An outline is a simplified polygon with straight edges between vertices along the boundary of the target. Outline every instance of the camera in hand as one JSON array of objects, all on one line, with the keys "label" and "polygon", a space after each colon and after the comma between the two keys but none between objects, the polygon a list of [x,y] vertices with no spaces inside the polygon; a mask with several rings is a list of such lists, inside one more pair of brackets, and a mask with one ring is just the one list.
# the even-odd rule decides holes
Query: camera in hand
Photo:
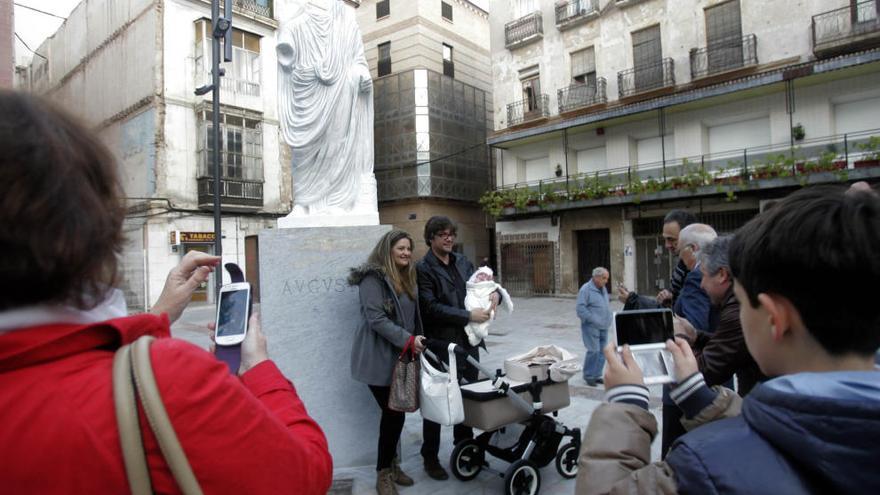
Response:
[{"label": "camera in hand", "polygon": [[666,340],[673,338],[673,328],[672,311],[668,309],[643,310],[622,311],[614,314],[614,323],[617,346],[617,351],[621,353],[623,344],[629,346],[635,360],[643,372],[645,384],[655,384],[675,382],[673,357],[666,349]]}]

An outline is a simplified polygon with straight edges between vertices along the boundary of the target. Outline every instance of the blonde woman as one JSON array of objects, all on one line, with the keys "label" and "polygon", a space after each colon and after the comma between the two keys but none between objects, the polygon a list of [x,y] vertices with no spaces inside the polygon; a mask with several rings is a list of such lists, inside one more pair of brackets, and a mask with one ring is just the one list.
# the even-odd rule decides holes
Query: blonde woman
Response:
[{"label": "blonde woman", "polygon": [[413,338],[416,352],[424,351],[424,340],[418,304],[418,292],[415,267],[412,258],[413,241],[409,234],[401,230],[392,230],[380,238],[365,264],[351,270],[348,283],[359,288],[362,320],[354,336],[351,358],[351,372],[353,378],[368,385],[381,410],[377,459],[377,491],[379,495],[397,495],[396,484],[410,486],[415,482],[401,470],[395,456],[405,417],[404,413],[388,409],[388,402],[392,372],[399,355],[409,339]]}]

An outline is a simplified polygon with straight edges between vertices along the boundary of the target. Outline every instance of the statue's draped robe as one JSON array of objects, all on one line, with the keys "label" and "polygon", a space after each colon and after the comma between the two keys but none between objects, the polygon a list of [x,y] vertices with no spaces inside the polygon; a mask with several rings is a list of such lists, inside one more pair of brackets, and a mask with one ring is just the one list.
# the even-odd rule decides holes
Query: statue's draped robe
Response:
[{"label": "statue's draped robe", "polygon": [[334,2],[328,11],[306,3],[305,10],[282,26],[277,48],[279,59],[279,116],[283,138],[293,149],[292,164],[295,205],[307,209],[308,214],[352,210],[358,198],[363,174],[372,174],[373,160],[373,127],[372,84],[362,89],[362,80],[370,81],[369,69],[365,58],[361,34],[353,13],[340,2]]}]

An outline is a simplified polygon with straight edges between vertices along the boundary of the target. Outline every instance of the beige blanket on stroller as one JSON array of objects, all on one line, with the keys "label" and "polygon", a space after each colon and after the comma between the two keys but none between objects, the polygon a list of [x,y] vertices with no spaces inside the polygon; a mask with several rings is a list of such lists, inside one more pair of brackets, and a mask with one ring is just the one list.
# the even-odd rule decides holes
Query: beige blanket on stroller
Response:
[{"label": "beige blanket on stroller", "polygon": [[505,371],[510,379],[526,379],[512,376],[520,374],[522,368],[536,365],[546,369],[551,380],[557,382],[564,382],[582,370],[579,358],[572,353],[556,345],[545,345],[536,347],[525,353],[508,358],[505,362]]}]

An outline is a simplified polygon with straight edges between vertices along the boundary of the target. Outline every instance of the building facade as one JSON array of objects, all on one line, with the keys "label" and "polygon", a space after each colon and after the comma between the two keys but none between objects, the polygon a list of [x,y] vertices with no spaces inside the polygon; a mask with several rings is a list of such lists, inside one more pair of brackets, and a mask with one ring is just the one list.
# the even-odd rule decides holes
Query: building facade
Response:
[{"label": "building facade", "polygon": [[880,122],[880,6],[877,0],[795,0],[787,2],[759,2],[747,0],[565,0],[494,1],[490,8],[494,95],[494,131],[487,140],[494,156],[497,188],[483,197],[484,207],[498,217],[496,245],[503,283],[516,294],[575,293],[596,265],[608,266],[613,281],[650,295],[667,286],[672,262],[659,237],[662,216],[672,208],[688,209],[721,232],[733,232],[772,200],[810,183],[879,179]]},{"label": "building facade", "polygon": [[428,250],[421,237],[425,223],[432,215],[447,215],[459,224],[458,249],[474,261],[491,255],[492,221],[476,203],[494,178],[490,170],[486,139],[492,125],[492,87],[488,12],[469,0],[369,0],[360,2],[357,15],[363,37],[366,56],[374,79],[375,147],[375,166],[381,223],[394,225],[411,233],[415,241],[415,256],[420,257]]},{"label": "building facade", "polygon": [[[214,239],[212,155],[221,152],[222,261],[237,263],[245,269],[247,278],[258,286],[257,234],[261,229],[274,228],[276,219],[290,211],[291,182],[288,151],[279,139],[277,108],[275,39],[278,23],[273,0],[234,0],[232,43],[234,60],[226,64],[220,90],[220,143],[213,143],[211,129],[211,95],[195,96],[195,89],[210,82],[211,56],[211,6],[208,0],[83,0],[59,29],[36,50],[46,58],[36,57],[20,79],[31,91],[46,95],[82,118],[116,154],[128,204],[128,216],[124,225],[127,241],[122,257],[124,291],[131,310],[148,309],[158,298],[169,270],[190,250],[212,252]],[[212,301],[213,280],[199,290],[194,299]]]}]

